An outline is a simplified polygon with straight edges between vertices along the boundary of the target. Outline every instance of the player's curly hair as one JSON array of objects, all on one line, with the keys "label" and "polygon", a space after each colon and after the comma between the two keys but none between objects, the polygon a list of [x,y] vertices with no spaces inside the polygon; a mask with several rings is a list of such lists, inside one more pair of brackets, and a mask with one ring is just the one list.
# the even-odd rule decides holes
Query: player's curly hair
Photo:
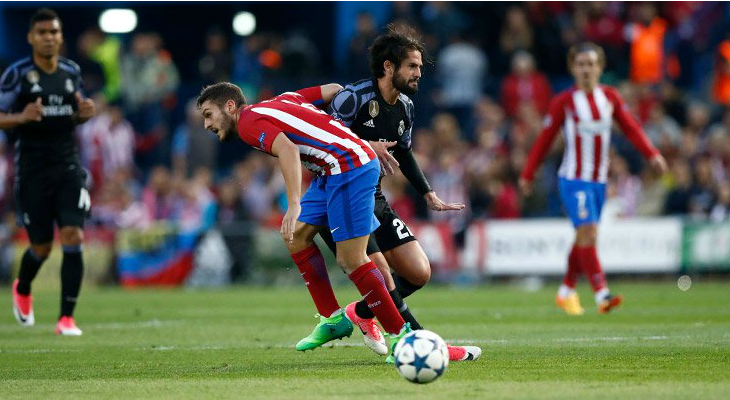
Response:
[{"label": "player's curly hair", "polygon": [[228,100],[234,100],[236,107],[240,107],[246,104],[246,100],[242,91],[238,86],[229,82],[220,82],[215,84],[209,85],[203,88],[197,100],[197,107],[200,108],[204,102],[209,100],[214,104],[222,108]]},{"label": "player's curly hair", "polygon": [[387,26],[387,32],[377,37],[369,49],[370,53],[370,67],[373,74],[376,78],[380,78],[385,75],[384,62],[389,61],[398,68],[407,57],[409,51],[419,51],[424,59],[426,59],[425,46],[414,29],[403,25],[397,25],[392,23]]}]

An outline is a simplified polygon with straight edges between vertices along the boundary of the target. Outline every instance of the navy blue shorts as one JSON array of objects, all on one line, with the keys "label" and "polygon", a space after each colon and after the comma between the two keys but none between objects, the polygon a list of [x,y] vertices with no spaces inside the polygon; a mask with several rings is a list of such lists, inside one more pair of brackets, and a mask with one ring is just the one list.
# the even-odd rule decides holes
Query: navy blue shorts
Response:
[{"label": "navy blue shorts", "polygon": [[338,242],[367,235],[376,230],[380,224],[374,214],[375,190],[380,174],[379,160],[375,159],[360,167],[337,175],[315,177],[301,201],[302,210],[298,220],[309,225],[329,227],[335,242]]}]

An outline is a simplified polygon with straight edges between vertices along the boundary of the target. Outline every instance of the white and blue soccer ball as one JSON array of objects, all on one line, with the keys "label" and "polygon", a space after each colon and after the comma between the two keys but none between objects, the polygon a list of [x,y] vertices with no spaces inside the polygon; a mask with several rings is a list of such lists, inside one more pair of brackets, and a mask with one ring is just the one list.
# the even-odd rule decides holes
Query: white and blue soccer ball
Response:
[{"label": "white and blue soccer ball", "polygon": [[422,384],[429,383],[435,380],[439,377],[444,374],[448,366],[449,360],[448,349],[446,344],[440,336],[428,330],[417,330],[407,334],[399,341],[394,350],[395,365],[400,375],[410,382]]}]

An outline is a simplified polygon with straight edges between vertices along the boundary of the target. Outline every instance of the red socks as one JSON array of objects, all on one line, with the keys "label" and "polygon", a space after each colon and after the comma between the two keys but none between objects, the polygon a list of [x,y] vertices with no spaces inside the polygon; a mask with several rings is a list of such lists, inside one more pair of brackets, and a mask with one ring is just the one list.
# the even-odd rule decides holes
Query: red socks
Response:
[{"label": "red socks", "polygon": [[348,276],[362,294],[370,309],[387,332],[391,334],[398,334],[405,323],[394,304],[387,290],[382,274],[377,268],[374,262],[371,261],[359,267]]},{"label": "red socks", "polygon": [[581,266],[578,259],[578,247],[574,245],[569,255],[568,260],[568,268],[563,281],[563,284],[571,289],[574,289],[581,271]]},{"label": "red socks", "polygon": [[580,266],[586,275],[595,293],[596,292],[607,287],[605,273],[602,270],[595,246],[581,247],[576,247],[573,248],[577,253],[577,259]]},{"label": "red socks", "polygon": [[298,268],[320,315],[328,317],[340,308],[331,286],[323,257],[317,246],[315,244],[302,251],[291,256]]}]

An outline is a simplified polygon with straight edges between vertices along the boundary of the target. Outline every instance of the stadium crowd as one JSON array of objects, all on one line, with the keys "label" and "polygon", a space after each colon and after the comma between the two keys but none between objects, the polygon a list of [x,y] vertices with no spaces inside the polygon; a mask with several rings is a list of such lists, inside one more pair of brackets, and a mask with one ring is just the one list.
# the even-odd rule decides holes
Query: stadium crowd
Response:
[{"label": "stadium crowd", "polygon": [[[611,158],[606,214],[617,217],[678,215],[722,221],[730,217],[730,36],[730,6],[722,3],[685,2],[649,3],[600,2],[582,3],[544,2],[481,5],[447,2],[395,2],[389,22],[412,25],[422,33],[433,63],[425,70],[415,102],[416,114],[413,147],[433,188],[444,201],[467,204],[464,212],[430,213],[402,175],[383,181],[387,196],[404,220],[446,220],[461,234],[473,219],[563,216],[555,184],[561,149],[556,145],[537,178],[533,196],[523,197],[517,192],[517,179],[552,96],[572,83],[564,62],[568,46],[590,40],[605,48],[608,63],[603,80],[617,86],[653,142],[667,158],[671,172],[655,177],[620,133],[616,133]],[[242,86],[250,103],[284,91],[333,80],[342,84],[370,76],[367,60],[368,47],[382,26],[366,10],[357,16],[355,33],[349,41],[346,59],[331,77],[320,74],[322,47],[305,33],[257,32],[248,37],[235,39],[223,30],[211,29],[198,61],[165,50],[164,42],[177,39],[152,32],[133,33],[128,43],[90,27],[67,54],[81,65],[87,90],[97,101],[99,115],[77,129],[82,158],[90,173],[93,205],[91,224],[112,228],[142,228],[163,219],[188,227],[252,222],[277,228],[286,203],[283,179],[275,172],[277,160],[233,143],[220,144],[203,126],[190,91],[180,90],[184,83],[199,90],[203,85],[228,79]],[[5,215],[12,215],[12,149],[8,138],[0,144],[0,196]],[[176,65],[195,61],[199,76],[183,83]],[[10,222],[0,232],[0,241],[5,240]]]}]

